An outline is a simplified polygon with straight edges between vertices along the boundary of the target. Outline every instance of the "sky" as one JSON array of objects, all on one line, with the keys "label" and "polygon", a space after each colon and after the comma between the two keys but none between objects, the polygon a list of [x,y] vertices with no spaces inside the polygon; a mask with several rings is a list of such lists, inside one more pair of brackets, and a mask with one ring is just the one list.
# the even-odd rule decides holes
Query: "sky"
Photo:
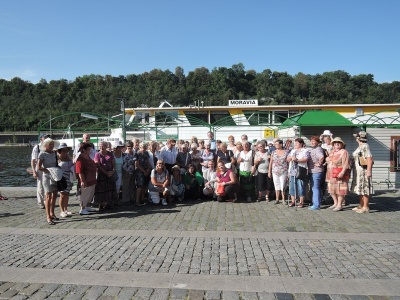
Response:
[{"label": "sky", "polygon": [[43,79],[47,81],[64,79],[71,80],[89,74],[120,76],[145,73],[155,69],[175,71],[178,66],[183,68],[185,75],[197,68],[205,67],[210,70],[242,63],[246,70],[262,71],[268,69],[293,75],[300,72],[313,75],[331,71],[342,70],[352,75],[372,74],[377,83],[400,81],[400,0],[338,0],[334,1],[316,0],[250,0],[246,1],[232,0],[95,0],[70,0],[66,1],[48,0],[35,1],[29,0],[2,1],[0,13],[0,78],[9,80],[15,77],[35,83]]}]

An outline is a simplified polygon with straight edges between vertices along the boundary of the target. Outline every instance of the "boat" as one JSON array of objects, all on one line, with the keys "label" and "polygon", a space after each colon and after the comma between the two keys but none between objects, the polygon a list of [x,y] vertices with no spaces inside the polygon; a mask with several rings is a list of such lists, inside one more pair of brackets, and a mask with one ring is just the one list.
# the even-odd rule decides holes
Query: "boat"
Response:
[{"label": "boat", "polygon": [[[232,135],[239,141],[242,134],[247,134],[249,141],[262,139],[270,141],[278,135],[278,130],[286,120],[307,111],[335,111],[359,127],[372,123],[382,125],[377,119],[378,111],[382,114],[378,119],[388,124],[387,120],[392,120],[399,116],[400,104],[355,104],[307,105],[260,105],[257,99],[249,100],[229,100],[225,106],[204,106],[196,101],[195,105],[174,107],[167,101],[162,101],[158,107],[148,107],[144,105],[134,108],[125,108],[126,132],[127,139],[138,138],[145,141],[154,140],[164,141],[170,138],[188,140],[195,136],[200,139],[207,138],[207,132],[212,131],[216,140],[228,141],[228,136]],[[368,116],[374,114],[374,118]]]},{"label": "boat", "polygon": [[[112,145],[116,142],[121,141],[123,142],[124,138],[123,140],[122,128],[113,128],[115,129],[111,129],[111,131],[110,135],[101,135],[101,136],[90,134],[90,142],[91,142],[95,145],[98,150],[99,148],[99,144],[104,141],[106,142],[110,142]],[[62,137],[62,138],[56,140],[61,143],[65,143],[70,147],[73,149],[83,141],[83,139],[81,135],[79,138],[75,137],[74,133],[68,130],[67,130]]]}]

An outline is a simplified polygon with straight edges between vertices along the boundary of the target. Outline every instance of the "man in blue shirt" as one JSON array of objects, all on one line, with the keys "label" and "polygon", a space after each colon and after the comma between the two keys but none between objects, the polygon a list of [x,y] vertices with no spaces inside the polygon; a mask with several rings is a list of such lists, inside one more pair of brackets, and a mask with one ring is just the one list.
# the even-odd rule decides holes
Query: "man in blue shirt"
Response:
[{"label": "man in blue shirt", "polygon": [[216,139],[215,141],[213,132],[209,131],[207,134],[210,146],[210,150],[214,152],[215,154],[217,146],[216,143]]},{"label": "man in blue shirt", "polygon": [[176,159],[178,151],[177,150],[175,146],[177,142],[173,139],[168,139],[165,147],[162,148],[160,152],[160,158],[164,161],[166,169],[168,170],[169,174],[172,174],[171,169],[172,171],[172,167],[176,164]]}]

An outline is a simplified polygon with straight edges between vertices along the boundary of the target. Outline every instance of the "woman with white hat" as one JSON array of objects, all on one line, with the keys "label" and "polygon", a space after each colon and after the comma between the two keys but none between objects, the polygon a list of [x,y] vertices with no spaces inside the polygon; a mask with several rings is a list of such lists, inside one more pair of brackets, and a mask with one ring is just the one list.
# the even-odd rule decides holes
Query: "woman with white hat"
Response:
[{"label": "woman with white hat", "polygon": [[357,207],[353,208],[353,210],[358,213],[369,213],[369,197],[373,189],[371,180],[372,174],[373,157],[371,153],[369,145],[367,143],[367,133],[364,131],[362,131],[354,135],[359,146],[353,153],[354,163],[353,176],[352,191],[358,195],[360,203]]},{"label": "woman with white hat", "polygon": [[333,199],[334,203],[331,207],[335,212],[343,210],[342,205],[345,196],[348,192],[348,184],[350,173],[349,155],[347,150],[343,148],[345,148],[345,144],[340,137],[337,137],[332,140],[333,150],[330,155],[326,160],[328,163],[328,170],[327,175],[328,185],[328,189]]},{"label": "woman with white hat", "polygon": [[116,189],[118,196],[119,194],[121,189],[122,183],[122,168],[124,155],[123,150],[126,146],[121,142],[123,141],[116,141],[113,146],[113,151],[115,162],[115,169],[117,173],[118,177],[118,178],[116,182]]},{"label": "woman with white hat", "polygon": [[72,182],[70,174],[71,174],[71,168],[74,168],[74,164],[69,156],[69,152],[70,152],[72,148],[68,147],[66,143],[61,143],[57,150],[59,163],[57,164],[63,171],[63,175],[67,181],[67,188],[60,192],[59,206],[60,208],[60,218],[64,218],[72,215],[72,213],[68,211],[68,207],[69,195],[70,191],[72,188]]},{"label": "woman with white hat", "polygon": [[55,215],[54,211],[55,207],[56,200],[58,192],[56,182],[52,180],[48,168],[54,167],[58,166],[57,158],[57,154],[54,152],[54,148],[58,148],[59,142],[54,140],[50,138],[46,138],[42,143],[40,147],[41,151],[39,155],[36,169],[43,172],[43,185],[45,193],[45,207],[47,222],[50,225],[55,225],[54,220],[59,220]]}]

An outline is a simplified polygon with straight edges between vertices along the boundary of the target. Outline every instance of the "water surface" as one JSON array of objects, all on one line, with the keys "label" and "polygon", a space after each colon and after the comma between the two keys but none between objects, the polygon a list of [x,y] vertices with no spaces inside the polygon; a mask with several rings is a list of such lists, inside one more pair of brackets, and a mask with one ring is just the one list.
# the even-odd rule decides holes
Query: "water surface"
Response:
[{"label": "water surface", "polygon": [[31,174],[27,173],[26,169],[30,167],[31,153],[33,148],[29,147],[16,147],[2,146],[0,149],[0,158],[3,162],[3,167],[0,171],[0,189],[2,186],[7,187],[16,187],[20,186],[25,187],[32,187],[36,186],[36,181]]}]

